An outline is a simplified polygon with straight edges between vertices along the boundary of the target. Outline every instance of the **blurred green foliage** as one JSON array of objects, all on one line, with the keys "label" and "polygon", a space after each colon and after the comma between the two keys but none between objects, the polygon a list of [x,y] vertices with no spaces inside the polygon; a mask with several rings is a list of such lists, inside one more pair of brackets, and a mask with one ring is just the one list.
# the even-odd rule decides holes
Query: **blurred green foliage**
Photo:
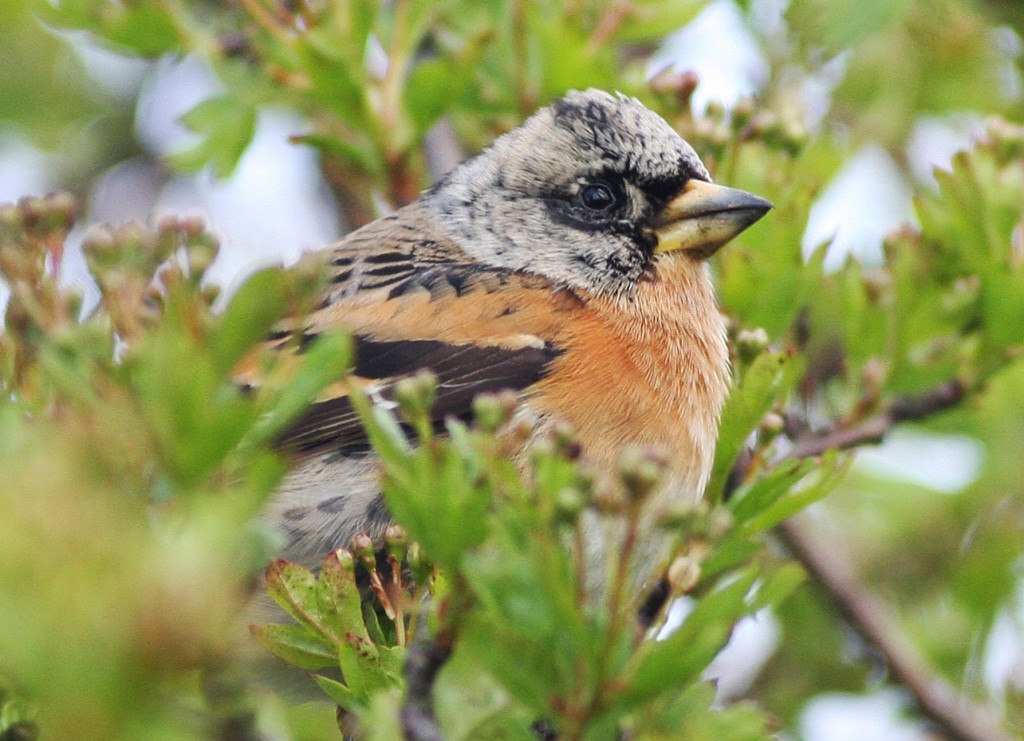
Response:
[{"label": "blurred green foliage", "polygon": [[27,3],[6,1],[0,4],[0,65],[5,70],[18,70],[18,74],[5,74],[0,85],[0,109],[3,113],[5,128],[15,126],[31,131],[38,140],[52,145],[69,125],[77,125],[86,117],[96,115],[99,107],[81,65],[67,44],[47,33],[40,26],[31,6]]},{"label": "blurred green foliage", "polygon": [[[315,284],[316,271],[266,271],[255,275],[218,315],[210,309],[218,291],[201,284],[218,245],[195,221],[164,220],[154,232],[135,225],[96,231],[83,247],[104,294],[101,307],[79,322],[80,299],[56,282],[65,236],[73,221],[73,201],[60,195],[0,207],[0,269],[10,290],[0,348],[2,400],[0,407],[0,452],[5,482],[0,495],[4,517],[0,564],[3,677],[39,705],[39,724],[50,738],[164,738],[176,729],[181,738],[206,735],[186,710],[197,695],[185,676],[200,666],[214,666],[230,653],[232,628],[247,597],[246,581],[258,572],[273,547],[272,536],[248,525],[284,472],[283,462],[266,449],[278,421],[284,425],[300,409],[284,395],[245,394],[229,375],[234,365],[286,310],[302,308]],[[301,375],[322,385],[346,370],[347,354],[337,340]]]},{"label": "blurred green foliage", "polygon": [[[421,423],[431,384],[411,379],[400,419],[419,432],[411,447],[394,416],[367,407],[362,414],[385,464],[384,490],[398,522],[383,563],[362,542],[330,555],[318,574],[276,561],[267,573],[270,593],[295,622],[252,629],[259,643],[315,675],[316,684],[372,739],[398,738],[407,683],[401,667],[415,637],[433,636],[453,651],[434,687],[434,710],[447,738],[532,739],[541,718],[563,738],[764,739],[778,728],[796,736],[801,709],[822,692],[867,692],[883,681],[828,601],[771,542],[770,528],[816,501],[816,521],[851,560],[864,584],[893,605],[902,628],[938,674],[971,697],[1003,709],[1009,737],[1024,728],[1022,696],[1014,684],[987,685],[978,667],[997,618],[1019,614],[1024,306],[1024,133],[1019,93],[1021,60],[1000,24],[1024,25],[1010,2],[791,0],[782,24],[757,24],[758,3],[739,3],[769,65],[760,100],[691,112],[692,76],[666,73],[648,82],[646,64],[660,41],[707,5],[703,2],[312,0],[280,4],[82,0],[0,1],[0,63],[0,126],[63,153],[63,179],[75,190],[133,148],[129,107],[98,91],[56,30],[87,33],[94,43],[144,59],[185,52],[205,59],[225,88],[184,116],[199,143],[169,158],[172,167],[229,175],[248,145],[262,106],[285,106],[305,115],[309,127],[295,139],[315,148],[352,226],[408,200],[428,184],[428,132],[443,119],[464,151],[473,152],[567,88],[592,85],[637,94],[677,126],[721,181],[771,197],[778,209],[714,259],[720,298],[730,321],[735,376],[705,505],[659,524],[680,542],[669,583],[692,608],[681,627],[664,641],[646,640],[635,619],[640,596],[627,584],[636,502],[625,494],[659,464],[636,450],[625,455],[619,490],[596,493],[571,453],[569,432],[533,450],[525,479],[505,457],[507,399],[482,399],[475,425],[452,424],[443,439]],[[203,281],[217,245],[197,222],[186,220],[95,230],[84,248],[102,302],[83,318],[80,296],[58,280],[75,204],[59,195],[0,208],[0,273],[9,290],[0,356],[0,738],[53,738],[325,738],[337,733],[335,719],[295,709],[263,690],[248,695],[233,684],[241,609],[276,542],[253,521],[286,468],[269,443],[322,388],[344,374],[351,355],[345,338],[330,338],[306,352],[298,371],[248,353],[280,317],[305,311],[320,279],[315,265],[257,273],[215,313],[216,289]],[[905,146],[920,116],[966,112],[991,116],[981,140],[930,183],[915,183],[915,219],[885,239],[883,264],[824,270],[825,244],[805,261],[799,248],[812,202],[862,142],[879,141],[911,183]],[[852,434],[902,414],[953,381],[965,396],[950,412],[918,415],[921,430],[968,435],[983,449],[983,466],[964,491],[942,494],[851,465],[850,454],[813,449],[815,441]],[[765,607],[780,621],[781,642],[740,702],[710,711],[714,692],[700,676],[739,618]],[[607,574],[587,574],[580,518],[604,522],[613,543]],[[821,124],[805,126],[802,86],[831,68],[838,80]],[[283,380],[245,393],[231,377],[242,357]]]}]

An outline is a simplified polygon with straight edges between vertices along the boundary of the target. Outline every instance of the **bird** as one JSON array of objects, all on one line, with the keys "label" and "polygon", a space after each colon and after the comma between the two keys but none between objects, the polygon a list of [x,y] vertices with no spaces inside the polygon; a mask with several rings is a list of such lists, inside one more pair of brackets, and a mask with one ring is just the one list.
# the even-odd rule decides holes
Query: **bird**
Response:
[{"label": "bird", "polygon": [[[433,419],[467,418],[477,393],[514,390],[539,436],[566,422],[574,429],[584,457],[600,470],[613,471],[625,446],[657,446],[668,452],[668,478],[651,507],[658,512],[677,502],[698,500],[711,472],[719,420],[730,378],[726,329],[716,298],[707,258],[773,208],[769,200],[713,182],[695,150],[662,118],[633,97],[590,89],[568,92],[450,172],[412,202],[351,233],[326,250],[328,281],[313,311],[300,322],[275,332],[269,341],[283,352],[340,329],[352,334],[356,355],[353,374],[376,402],[387,403],[397,380],[426,368],[439,379]],[[348,395],[342,391],[316,400],[278,442],[295,462],[265,516],[284,533],[286,558],[311,565],[361,532],[379,540],[391,520],[378,483],[379,465]]]}]

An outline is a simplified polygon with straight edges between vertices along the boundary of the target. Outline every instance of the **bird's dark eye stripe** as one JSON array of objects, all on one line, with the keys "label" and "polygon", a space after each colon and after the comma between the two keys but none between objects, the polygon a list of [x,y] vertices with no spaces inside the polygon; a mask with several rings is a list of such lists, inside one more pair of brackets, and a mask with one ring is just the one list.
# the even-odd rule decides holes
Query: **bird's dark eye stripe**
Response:
[{"label": "bird's dark eye stripe", "polygon": [[680,193],[687,182],[690,178],[686,174],[682,174],[672,177],[661,178],[645,182],[638,183],[638,187],[653,200],[658,201],[668,201]]}]

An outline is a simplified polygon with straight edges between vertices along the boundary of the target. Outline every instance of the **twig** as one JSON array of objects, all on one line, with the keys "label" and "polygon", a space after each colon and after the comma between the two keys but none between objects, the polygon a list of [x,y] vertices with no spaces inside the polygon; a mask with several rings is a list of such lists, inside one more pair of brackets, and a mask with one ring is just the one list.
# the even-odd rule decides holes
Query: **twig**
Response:
[{"label": "twig", "polygon": [[528,37],[526,0],[515,0],[512,4],[511,32],[512,36],[512,61],[514,68],[514,84],[516,99],[521,114],[528,115],[536,106],[536,99],[532,93],[529,78],[529,62],[527,45],[526,41]]},{"label": "twig", "polygon": [[847,449],[861,445],[881,442],[890,429],[899,422],[918,420],[954,406],[964,399],[966,388],[960,380],[953,379],[920,396],[897,398],[886,412],[854,427],[834,429],[824,433],[811,433],[797,440],[787,457],[801,459],[816,456],[833,449]]},{"label": "twig", "polygon": [[616,0],[602,13],[597,26],[587,42],[587,48],[590,53],[594,54],[618,32],[622,25],[635,11],[631,0]]},{"label": "twig", "polygon": [[433,710],[433,687],[438,673],[450,656],[451,647],[435,640],[413,644],[406,661],[404,671],[407,683],[406,699],[400,711],[402,727],[407,741],[444,741]]},{"label": "twig", "polygon": [[806,515],[799,515],[783,523],[779,529],[780,534],[797,559],[802,563],[848,621],[866,641],[878,649],[885,657],[892,674],[913,696],[923,713],[951,738],[957,741],[1010,741],[1011,737],[998,727],[993,714],[968,700],[946,681],[937,675],[911,643],[905,639],[902,631],[885,605],[860,584],[848,558],[837,549],[834,541],[827,541],[816,532]]},{"label": "twig", "polygon": [[286,46],[291,46],[293,40],[288,32],[281,26],[271,12],[258,0],[240,0],[240,3],[243,7],[260,27],[261,27],[279,42]]},{"label": "twig", "polygon": [[[995,714],[971,702],[946,681],[937,675],[903,633],[885,604],[861,585],[850,562],[832,541],[825,542],[805,515],[798,515],[780,525],[779,532],[795,557],[807,570],[857,632],[883,654],[894,677],[911,693],[923,714],[954,741],[1010,741],[1010,736],[998,727]],[[786,457],[796,459],[812,457],[834,449],[849,449],[860,445],[880,443],[896,423],[922,419],[955,406],[966,397],[966,388],[960,380],[953,379],[920,396],[897,398],[884,413],[856,426],[806,434],[796,441]],[[744,481],[753,460],[753,456],[740,456],[730,475],[729,484],[734,488]]]},{"label": "twig", "polygon": [[415,39],[413,30],[410,26],[412,11],[408,2],[397,0],[393,3],[394,15],[392,37],[387,53],[388,64],[380,87],[381,97],[378,118],[388,177],[389,194],[394,207],[406,205],[418,196],[420,188],[419,180],[409,166],[409,153],[402,143],[399,133],[401,119],[402,87],[407,77],[408,69],[412,59],[411,48]]}]

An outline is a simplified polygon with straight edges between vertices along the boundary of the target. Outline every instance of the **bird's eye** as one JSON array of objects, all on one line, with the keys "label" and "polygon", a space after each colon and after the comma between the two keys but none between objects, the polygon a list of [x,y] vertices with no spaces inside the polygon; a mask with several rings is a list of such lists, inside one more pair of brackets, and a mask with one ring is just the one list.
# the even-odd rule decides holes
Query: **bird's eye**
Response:
[{"label": "bird's eye", "polygon": [[579,194],[580,202],[588,209],[595,211],[605,211],[615,205],[616,199],[614,194],[611,189],[606,185],[598,183],[599,184],[590,184],[583,187]]}]

